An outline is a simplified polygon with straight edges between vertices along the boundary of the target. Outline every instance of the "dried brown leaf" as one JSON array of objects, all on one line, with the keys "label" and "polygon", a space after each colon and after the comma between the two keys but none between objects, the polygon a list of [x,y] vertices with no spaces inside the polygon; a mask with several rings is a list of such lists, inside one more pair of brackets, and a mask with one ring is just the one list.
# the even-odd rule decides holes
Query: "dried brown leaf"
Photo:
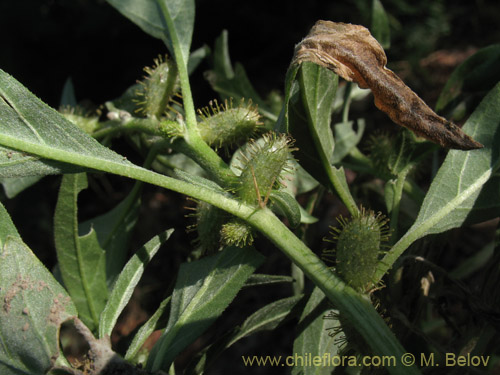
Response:
[{"label": "dried brown leaf", "polygon": [[299,64],[305,61],[310,61],[331,70],[343,78],[356,83],[362,88],[370,88],[374,96],[375,105],[389,116],[396,124],[406,127],[421,136],[446,148],[469,150],[484,147],[467,135],[455,124],[438,115],[392,71],[386,68],[387,58],[383,49],[377,41],[364,26],[319,20],[313,27],[308,35],[297,45],[293,62]]}]

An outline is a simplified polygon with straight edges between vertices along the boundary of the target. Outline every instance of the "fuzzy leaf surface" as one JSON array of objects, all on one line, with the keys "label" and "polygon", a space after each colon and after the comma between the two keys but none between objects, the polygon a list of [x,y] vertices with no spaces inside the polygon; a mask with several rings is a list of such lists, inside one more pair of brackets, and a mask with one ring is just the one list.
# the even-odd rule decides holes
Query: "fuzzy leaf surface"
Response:
[{"label": "fuzzy leaf surface", "polygon": [[107,290],[105,266],[105,254],[98,241],[96,233],[93,229],[81,237],[78,232],[77,205],[77,197],[80,191],[87,187],[86,174],[63,175],[54,217],[54,232],[56,249],[59,267],[64,284],[78,309],[80,319],[92,330],[98,329],[99,316],[104,308],[107,298]]},{"label": "fuzzy leaf surface", "polygon": [[108,212],[104,214],[80,224],[79,229],[79,233],[89,233],[91,229],[95,230],[100,246],[105,250],[106,256],[106,277],[108,286],[112,285],[123,268],[129,248],[131,237],[137,221],[141,201],[139,195],[140,189],[140,185],[136,185],[125,199]]},{"label": "fuzzy leaf surface", "polygon": [[[45,374],[51,367],[59,356],[59,332],[60,324],[77,314],[75,306],[62,286],[55,280],[51,274],[19,237],[9,236],[2,243],[0,251],[0,300],[2,304],[0,311],[0,374],[5,375],[38,375]],[[4,209],[0,211],[0,222],[4,223],[10,220]]]},{"label": "fuzzy leaf surface", "polygon": [[150,371],[157,371],[161,369],[168,369],[178,353],[191,343],[202,333],[219,317],[241,288],[246,280],[263,261],[263,256],[250,247],[241,248],[229,247],[216,255],[203,258],[197,261],[181,265],[172,297],[171,308],[168,324],[163,334],[151,352],[147,366]]},{"label": "fuzzy leaf surface", "polygon": [[[325,319],[331,307],[322,291],[316,287],[313,291],[304,309],[298,325],[297,331],[301,333],[295,339],[293,347],[293,352],[299,356],[305,356],[309,355],[321,357],[328,353],[332,358],[339,355],[339,346],[335,342],[335,338],[329,335],[333,328],[338,327],[338,320]],[[332,373],[334,366],[300,366],[300,364],[293,368],[292,374],[317,375],[323,374],[326,375]]]},{"label": "fuzzy leaf surface", "polygon": [[466,132],[485,145],[484,149],[466,152],[454,150],[450,151],[432,183],[421,207],[418,217],[409,232],[418,231],[421,237],[426,234],[439,233],[463,225],[465,221],[472,222],[484,221],[497,216],[500,209],[500,180],[497,174],[500,166],[500,82],[488,94],[467,121],[463,128]]},{"label": "fuzzy leaf surface", "polygon": [[173,231],[173,229],[169,229],[159,235],[155,236],[136,252],[127,263],[120,274],[111,292],[105,307],[100,317],[99,328],[99,337],[103,339],[106,335],[110,336],[119,316],[129,301],[135,288],[144,272],[146,266],[157,252],[162,244],[168,239]]}]

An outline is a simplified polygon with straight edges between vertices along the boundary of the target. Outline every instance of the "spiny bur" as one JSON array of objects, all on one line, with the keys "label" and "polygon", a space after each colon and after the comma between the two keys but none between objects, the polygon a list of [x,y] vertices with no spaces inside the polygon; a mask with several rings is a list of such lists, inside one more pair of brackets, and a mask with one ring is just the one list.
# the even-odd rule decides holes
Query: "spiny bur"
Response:
[{"label": "spiny bur", "polygon": [[263,207],[267,204],[268,197],[272,189],[279,187],[281,174],[290,169],[289,162],[293,150],[292,146],[292,139],[288,136],[283,134],[267,133],[260,140],[251,142],[247,145],[246,152],[242,153],[239,181],[239,187],[237,191],[238,196],[245,202],[251,204],[258,204]]},{"label": "spiny bur", "polygon": [[201,120],[198,124],[198,129],[203,140],[212,147],[216,149],[223,148],[228,148],[235,144],[239,144],[244,142],[256,135],[262,126],[261,117],[257,109],[250,100],[246,104],[243,98],[238,105],[234,106],[232,100],[226,100],[222,103],[218,103],[217,100],[210,101],[209,106],[203,108],[198,110],[198,114]]},{"label": "spiny bur", "polygon": [[174,62],[166,57],[164,59],[160,56],[154,60],[154,66],[144,68],[146,75],[143,80],[139,82],[142,87],[135,93],[138,98],[136,101],[138,106],[137,111],[147,117],[153,117],[159,118],[163,116],[173,96],[177,94],[178,88],[178,79],[177,68]]},{"label": "spiny bur", "polygon": [[335,250],[324,250],[323,257],[326,261],[330,260],[334,255],[335,261],[335,269],[338,275],[349,285],[355,289],[363,293],[368,292],[374,288],[376,283],[374,279],[374,275],[382,253],[383,243],[388,241],[389,237],[389,230],[387,225],[388,219],[380,213],[375,213],[371,210],[365,210],[362,206],[360,211],[350,219],[346,219],[342,217],[337,219],[340,225],[338,228],[332,228],[330,241],[336,244]]}]

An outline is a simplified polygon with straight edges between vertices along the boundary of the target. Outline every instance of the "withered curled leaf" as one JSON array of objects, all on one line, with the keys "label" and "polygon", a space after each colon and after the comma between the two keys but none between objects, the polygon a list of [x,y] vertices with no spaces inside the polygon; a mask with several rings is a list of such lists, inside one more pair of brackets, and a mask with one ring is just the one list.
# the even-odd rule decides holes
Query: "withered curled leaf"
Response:
[{"label": "withered curled leaf", "polygon": [[320,20],[313,27],[307,36],[296,46],[294,58],[292,63],[299,64],[308,60],[331,70],[346,80],[355,82],[362,88],[370,88],[373,94],[375,105],[389,116],[394,122],[411,130],[415,133],[446,148],[465,150],[477,149],[484,147],[463,132],[458,126],[438,115],[392,71],[386,68],[387,58],[383,49],[376,40],[364,26]]}]

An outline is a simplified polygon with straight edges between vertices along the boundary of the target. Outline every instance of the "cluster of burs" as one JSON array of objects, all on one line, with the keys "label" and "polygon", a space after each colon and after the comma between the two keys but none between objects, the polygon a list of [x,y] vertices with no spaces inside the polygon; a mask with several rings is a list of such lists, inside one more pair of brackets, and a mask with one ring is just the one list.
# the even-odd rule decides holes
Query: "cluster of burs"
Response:
[{"label": "cluster of burs", "polygon": [[[283,187],[284,176],[292,171],[295,165],[293,157],[293,140],[289,135],[275,133],[263,124],[257,107],[249,100],[241,100],[236,103],[229,99],[221,103],[213,99],[208,106],[198,110],[197,130],[204,141],[215,150],[223,150],[228,157],[230,151],[235,150],[230,164],[235,176],[224,186],[218,186],[226,194],[238,197],[241,202],[259,209],[268,208],[286,217],[290,226],[295,227],[300,224],[300,210],[296,201]],[[323,260],[334,264],[334,269],[351,287],[365,292],[374,287],[373,275],[381,253],[381,244],[388,239],[387,218],[368,210],[362,209],[349,220],[339,218],[340,227],[333,229],[331,240],[336,248],[323,251]],[[145,119],[153,119],[157,125],[153,134],[172,140],[185,136],[183,129],[183,112],[177,70],[173,61],[166,58],[157,58],[153,67],[144,68],[146,75],[125,98],[134,105],[134,114]],[[246,246],[252,244],[255,236],[254,229],[244,221],[202,201],[197,201],[195,211],[191,216],[197,221],[189,229],[197,232],[197,255],[213,253],[226,246]],[[95,129],[97,119],[78,115],[73,112],[65,115],[90,133],[89,120]],[[184,177],[180,171],[178,177]]]}]

